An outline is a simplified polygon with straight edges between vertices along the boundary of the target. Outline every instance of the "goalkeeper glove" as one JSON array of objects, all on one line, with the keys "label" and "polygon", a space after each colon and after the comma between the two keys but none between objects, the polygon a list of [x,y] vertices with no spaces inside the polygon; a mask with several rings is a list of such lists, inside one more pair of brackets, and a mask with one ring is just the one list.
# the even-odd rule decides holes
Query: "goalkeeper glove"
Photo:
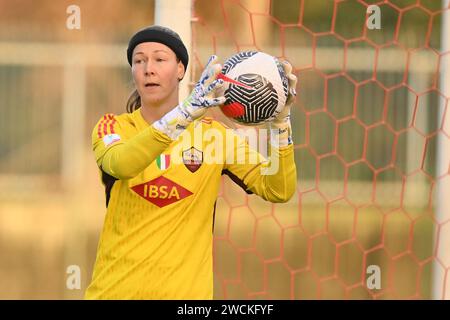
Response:
[{"label": "goalkeeper glove", "polygon": [[297,78],[292,72],[292,65],[287,61],[283,61],[282,64],[285,73],[288,79],[289,85],[289,92],[287,100],[285,105],[281,112],[277,115],[275,119],[270,122],[271,141],[271,145],[275,147],[279,147],[286,146],[292,144],[292,134],[290,116],[290,110],[295,101],[296,97],[296,92]]},{"label": "goalkeeper glove", "polygon": [[176,140],[179,135],[185,130],[190,123],[196,119],[201,118],[206,112],[209,107],[220,105],[225,103],[226,99],[224,96],[218,97],[215,96],[215,90],[224,84],[222,79],[217,79],[217,75],[221,72],[222,67],[220,64],[216,63],[218,58],[216,55],[212,55],[209,59],[207,64],[199,80],[196,84],[189,97],[183,101],[159,120],[153,123],[153,127],[169,136],[172,140]]}]

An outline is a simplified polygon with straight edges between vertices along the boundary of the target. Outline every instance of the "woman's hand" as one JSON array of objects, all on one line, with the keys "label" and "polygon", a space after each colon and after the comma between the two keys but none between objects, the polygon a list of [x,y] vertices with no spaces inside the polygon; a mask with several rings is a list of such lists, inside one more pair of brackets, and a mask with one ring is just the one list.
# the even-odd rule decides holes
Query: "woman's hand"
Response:
[{"label": "woman's hand", "polygon": [[288,79],[289,93],[284,107],[282,110],[276,117],[273,121],[276,122],[281,122],[285,121],[287,117],[290,117],[290,110],[296,99],[296,92],[297,78],[292,72],[292,65],[286,60],[285,59],[282,63],[283,68],[286,75]]},{"label": "woman's hand", "polygon": [[152,124],[155,128],[169,136],[172,140],[176,140],[179,135],[183,132],[191,122],[203,116],[209,107],[220,105],[225,103],[226,98],[222,96],[220,97],[216,97],[215,90],[224,84],[222,79],[217,79],[217,75],[221,72],[222,66],[217,63],[217,56],[212,55],[209,59],[201,76],[188,98],[183,101],[159,120]]},{"label": "woman's hand", "polygon": [[226,98],[222,96],[220,97],[215,97],[215,90],[224,84],[222,79],[217,79],[217,75],[221,72],[222,67],[220,64],[216,63],[218,58],[216,55],[211,55],[199,80],[188,98],[184,100],[180,106],[182,110],[186,111],[192,120],[196,119],[202,116],[206,113],[208,107],[217,106],[225,103]]},{"label": "woman's hand", "polygon": [[271,137],[271,144],[276,147],[281,146],[286,146],[292,144],[292,134],[290,118],[290,111],[296,99],[296,94],[297,78],[292,72],[292,66],[289,62],[285,60],[282,64],[284,71],[288,79],[289,85],[289,93],[284,107],[274,120],[270,121]]}]

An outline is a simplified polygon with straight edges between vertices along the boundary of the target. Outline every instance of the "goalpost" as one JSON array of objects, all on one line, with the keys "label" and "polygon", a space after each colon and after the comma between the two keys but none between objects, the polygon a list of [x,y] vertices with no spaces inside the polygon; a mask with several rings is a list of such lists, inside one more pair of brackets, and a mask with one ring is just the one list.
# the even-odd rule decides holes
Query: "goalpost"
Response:
[{"label": "goalpost", "polygon": [[[183,41],[188,52],[192,52],[191,40],[191,21],[192,17],[191,8],[192,5],[190,0],[173,0],[169,1],[159,0],[155,0],[155,24],[169,27],[178,33]],[[180,100],[185,99],[190,93],[190,85],[192,65],[195,63],[191,57],[184,78],[180,83],[179,96]]]},{"label": "goalpost", "polygon": [[[450,138],[440,133],[438,136],[437,149],[436,176],[441,176],[436,184],[436,210],[435,208],[437,222],[444,224],[438,230],[435,243],[436,257],[440,261],[435,261],[433,271],[433,299],[450,299],[450,193],[450,179],[449,175],[450,151]],[[447,98],[440,100],[438,119],[442,119],[442,127],[449,135],[450,131],[450,32],[450,0],[442,0],[442,7],[448,9],[442,13],[441,42],[441,54],[443,54],[440,66],[440,91]]]}]

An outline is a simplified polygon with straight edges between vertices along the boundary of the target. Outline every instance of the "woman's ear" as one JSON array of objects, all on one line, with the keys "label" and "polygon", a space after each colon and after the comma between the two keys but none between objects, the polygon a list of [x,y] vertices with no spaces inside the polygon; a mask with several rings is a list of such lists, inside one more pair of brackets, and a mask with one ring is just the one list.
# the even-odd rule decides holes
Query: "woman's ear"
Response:
[{"label": "woman's ear", "polygon": [[177,72],[177,77],[180,82],[184,77],[185,73],[185,69],[183,64],[180,60],[178,63]]}]

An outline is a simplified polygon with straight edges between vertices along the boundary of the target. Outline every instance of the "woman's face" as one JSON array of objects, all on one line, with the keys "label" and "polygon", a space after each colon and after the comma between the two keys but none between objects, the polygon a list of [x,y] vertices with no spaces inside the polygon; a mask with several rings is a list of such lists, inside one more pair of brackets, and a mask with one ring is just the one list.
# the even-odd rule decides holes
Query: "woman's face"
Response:
[{"label": "woman's face", "polygon": [[163,44],[155,42],[146,42],[138,44],[134,49],[132,59],[132,73],[135,84],[143,105],[160,104],[168,100],[173,99],[178,103],[178,91],[179,79],[183,78],[185,70],[182,61],[178,62],[175,54],[170,48]]}]

